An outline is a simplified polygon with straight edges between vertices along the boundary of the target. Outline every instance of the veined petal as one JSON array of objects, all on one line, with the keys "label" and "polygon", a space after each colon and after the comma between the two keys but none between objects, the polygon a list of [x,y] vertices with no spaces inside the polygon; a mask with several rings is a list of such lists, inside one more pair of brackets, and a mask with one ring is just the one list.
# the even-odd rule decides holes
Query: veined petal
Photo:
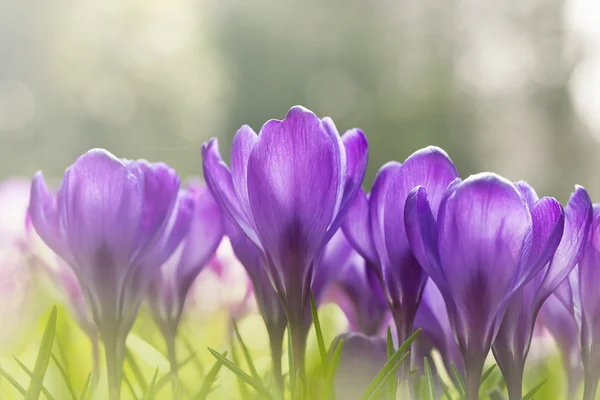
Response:
[{"label": "veined petal", "polygon": [[219,152],[217,139],[214,138],[202,146],[203,167],[205,180],[213,195],[225,214],[258,246],[262,248],[252,224],[248,219],[242,207],[240,199],[237,195],[232,176],[229,169],[223,160]]},{"label": "veined petal", "polygon": [[253,220],[248,197],[248,187],[247,183],[248,169],[248,163],[251,152],[258,140],[258,135],[247,125],[243,125],[237,132],[234,137],[231,147],[231,174],[235,190],[240,203],[240,207],[247,219],[251,225]]},{"label": "veined petal", "polygon": [[511,285],[518,268],[524,241],[531,225],[531,216],[520,194],[512,183],[494,174],[481,174],[470,177],[458,185],[440,210],[438,218],[440,260],[449,290],[456,306],[456,317],[460,319],[458,337],[462,336],[463,346],[472,339],[478,341],[482,351],[491,344],[493,337],[493,325],[500,305],[506,293],[511,289]]},{"label": "veined petal", "polygon": [[322,244],[326,233],[333,219],[339,190],[340,170],[337,155],[336,145],[325,131],[319,119],[308,110],[294,106],[283,121],[271,120],[264,125],[259,136],[259,140],[250,155],[248,173],[248,193],[256,230],[264,248],[278,268],[285,268],[285,274],[292,273],[296,275],[296,279],[304,280],[309,266]]},{"label": "veined petal", "polygon": [[536,192],[534,188],[529,185],[526,181],[519,181],[514,183],[518,190],[521,194],[527,205],[529,209],[533,208],[534,204],[540,199]]},{"label": "veined petal", "polygon": [[581,315],[582,354],[584,355],[584,360],[591,350],[592,346],[598,346],[600,342],[600,305],[598,288],[597,284],[600,280],[600,214],[593,219],[587,241],[586,241],[581,259],[578,265],[579,277],[579,288]]},{"label": "veined petal", "polygon": [[347,238],[355,249],[366,259],[372,264],[379,264],[378,257],[374,245],[371,232],[371,221],[369,209],[369,199],[367,194],[361,189],[359,189],[349,208],[342,227]]}]

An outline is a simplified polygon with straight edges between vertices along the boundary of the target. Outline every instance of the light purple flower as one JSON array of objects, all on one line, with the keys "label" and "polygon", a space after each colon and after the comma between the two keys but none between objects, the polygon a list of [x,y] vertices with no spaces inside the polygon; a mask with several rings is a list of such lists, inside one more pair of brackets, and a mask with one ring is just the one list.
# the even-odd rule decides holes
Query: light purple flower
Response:
[{"label": "light purple flower", "polygon": [[32,183],[30,210],[33,226],[45,243],[73,269],[105,344],[108,365],[111,370],[109,380],[112,393],[118,392],[120,385],[119,372],[123,361],[126,336],[135,320],[138,310],[151,282],[187,232],[193,207],[190,199],[179,195],[179,179],[175,171],[161,163],[152,164],[145,161],[133,161],[118,159],[105,150],[93,149],[81,156],[66,171],[61,185],[56,195],[51,194],[41,173],[36,174]]},{"label": "light purple flower", "polygon": [[420,264],[436,284],[443,296],[452,328],[462,354],[465,365],[468,400],[478,398],[479,382],[485,360],[503,317],[507,304],[516,291],[536,275],[551,259],[561,238],[564,224],[564,215],[561,205],[553,198],[542,198],[529,210],[525,200],[514,184],[494,174],[478,174],[470,177],[463,182],[455,181],[447,190],[440,204],[438,214],[434,213],[429,204],[427,191],[424,187],[415,188],[409,196],[406,205],[405,223],[412,251]]},{"label": "light purple flower", "polygon": [[188,293],[194,281],[213,256],[224,234],[224,227],[221,211],[207,187],[202,182],[188,184],[180,196],[192,198],[193,210],[187,234],[171,257],[162,265],[161,272],[152,282],[147,300],[153,317],[167,341],[172,367],[176,366],[175,345],[175,339]]},{"label": "light purple flower", "polygon": [[304,345],[300,337],[310,321],[306,321],[305,311],[317,264],[326,244],[339,227],[349,205],[361,185],[367,162],[367,140],[360,130],[350,130],[340,137],[331,119],[320,120],[311,112],[301,107],[292,107],[284,120],[271,120],[265,123],[258,136],[249,126],[243,126],[234,137],[231,154],[231,171],[227,167],[219,154],[216,138],[203,146],[203,162],[205,178],[217,201],[232,220],[260,250],[269,279],[282,299],[295,341],[296,362],[299,369],[303,362]]},{"label": "light purple flower", "polygon": [[[565,210],[565,220],[563,234],[559,245],[550,262],[541,269],[531,281],[515,292],[509,302],[492,349],[498,365],[504,376],[510,399],[520,400],[522,396],[522,382],[525,363],[529,350],[538,313],[543,303],[554,291],[573,269],[579,260],[583,246],[587,237],[592,218],[592,204],[588,194],[582,187],[577,187],[570,200]],[[530,209],[535,208],[539,198],[533,189],[526,182],[519,182],[515,186],[520,190]]]},{"label": "light purple flower", "polygon": [[578,387],[583,377],[583,368],[579,346],[579,342],[577,328],[574,318],[561,301],[554,295],[550,295],[541,308],[538,316],[538,320],[542,327],[546,329],[554,339],[560,352],[567,378],[567,398],[575,398]]},{"label": "light purple flower", "polygon": [[[417,186],[423,186],[429,193],[433,210],[436,212],[446,188],[458,175],[456,168],[446,153],[437,147],[427,147],[412,154],[404,163],[390,162],[383,166],[378,173],[369,196],[360,190],[356,196],[343,227],[348,238],[360,254],[367,260],[368,266],[374,269],[383,285],[396,327],[398,343],[403,343],[412,332],[414,319],[420,303],[427,275],[411,252],[404,224],[405,201],[411,190]],[[410,365],[402,366],[402,379],[406,378]]]}]

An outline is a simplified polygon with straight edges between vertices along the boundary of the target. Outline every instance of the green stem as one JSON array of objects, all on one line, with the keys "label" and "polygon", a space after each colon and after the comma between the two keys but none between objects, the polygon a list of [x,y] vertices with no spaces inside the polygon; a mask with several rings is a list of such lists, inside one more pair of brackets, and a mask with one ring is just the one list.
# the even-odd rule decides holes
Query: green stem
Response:
[{"label": "green stem", "polygon": [[109,400],[120,400],[121,382],[122,367],[124,358],[123,356],[124,342],[122,345],[119,339],[114,335],[104,335],[104,343],[106,363],[108,381],[109,395]]}]

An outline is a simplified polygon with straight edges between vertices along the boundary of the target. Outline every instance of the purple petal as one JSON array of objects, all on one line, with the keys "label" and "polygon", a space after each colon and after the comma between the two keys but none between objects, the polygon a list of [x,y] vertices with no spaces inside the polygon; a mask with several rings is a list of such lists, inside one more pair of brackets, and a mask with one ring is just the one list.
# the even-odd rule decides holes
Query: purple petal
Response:
[{"label": "purple petal", "polygon": [[342,274],[345,274],[348,267],[352,259],[356,254],[354,250],[341,229],[340,228],[325,247],[319,263],[316,268],[312,290],[317,304],[319,304],[328,286]]},{"label": "purple petal", "polygon": [[215,199],[222,209],[229,217],[256,245],[260,247],[260,242],[254,230],[252,225],[242,207],[240,200],[237,195],[230,170],[224,162],[219,152],[217,139],[215,138],[202,146],[203,167],[205,180]]},{"label": "purple petal", "polygon": [[478,339],[482,351],[491,344],[493,323],[504,296],[509,290],[518,267],[524,241],[531,224],[531,216],[521,196],[513,184],[493,174],[481,174],[472,176],[458,185],[440,210],[438,219],[440,259],[448,287],[452,295],[456,308],[456,315],[450,317],[460,319],[458,336],[464,340],[472,336]]},{"label": "purple petal", "polygon": [[234,137],[231,148],[231,174],[235,190],[240,203],[241,209],[248,220],[252,225],[252,217],[248,194],[248,163],[251,151],[258,141],[258,135],[249,126],[245,125],[239,129]]},{"label": "purple petal", "polygon": [[374,245],[371,232],[371,222],[369,210],[369,199],[366,193],[360,188],[347,212],[346,218],[343,224],[343,229],[346,236],[354,248],[366,259],[372,264],[379,264],[377,254]]},{"label": "purple petal", "polygon": [[299,107],[293,107],[283,121],[271,120],[264,125],[259,136],[259,141],[250,155],[248,173],[248,193],[257,233],[264,248],[278,268],[285,267],[284,273],[296,275],[296,279],[305,279],[309,266],[320,247],[334,216],[338,194],[341,189],[338,185],[341,173],[335,144],[324,130],[320,120],[311,112]]},{"label": "purple petal", "polygon": [[533,208],[534,204],[539,200],[539,198],[535,190],[525,181],[519,181],[514,183],[515,185],[525,201],[529,209]]}]

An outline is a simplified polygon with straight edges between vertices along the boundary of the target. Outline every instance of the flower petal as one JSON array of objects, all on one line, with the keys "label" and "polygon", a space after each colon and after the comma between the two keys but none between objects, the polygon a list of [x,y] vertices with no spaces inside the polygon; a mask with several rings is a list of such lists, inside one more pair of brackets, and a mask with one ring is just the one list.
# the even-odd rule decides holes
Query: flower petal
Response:
[{"label": "flower petal", "polygon": [[368,260],[372,264],[379,264],[377,255],[372,238],[371,229],[371,222],[369,210],[369,199],[367,194],[361,189],[359,189],[349,208],[342,227],[344,233],[356,251],[360,253],[362,257]]},{"label": "flower petal", "polygon": [[519,181],[514,183],[521,194],[525,201],[530,210],[539,199],[539,197],[534,189],[525,181]]},{"label": "flower petal", "polygon": [[317,251],[322,245],[327,230],[333,219],[339,190],[338,184],[340,171],[335,145],[323,128],[319,119],[311,112],[299,107],[293,107],[283,121],[271,120],[264,125],[259,136],[259,141],[250,155],[248,174],[248,193],[256,230],[264,247],[276,266],[286,269],[281,272],[297,274],[297,278],[304,279],[308,268]]},{"label": "flower petal", "polygon": [[258,140],[258,135],[247,125],[243,125],[236,133],[233,140],[231,148],[231,174],[235,190],[240,203],[241,209],[250,223],[253,221],[248,197],[248,187],[247,183],[248,167],[248,162],[251,152]]}]

